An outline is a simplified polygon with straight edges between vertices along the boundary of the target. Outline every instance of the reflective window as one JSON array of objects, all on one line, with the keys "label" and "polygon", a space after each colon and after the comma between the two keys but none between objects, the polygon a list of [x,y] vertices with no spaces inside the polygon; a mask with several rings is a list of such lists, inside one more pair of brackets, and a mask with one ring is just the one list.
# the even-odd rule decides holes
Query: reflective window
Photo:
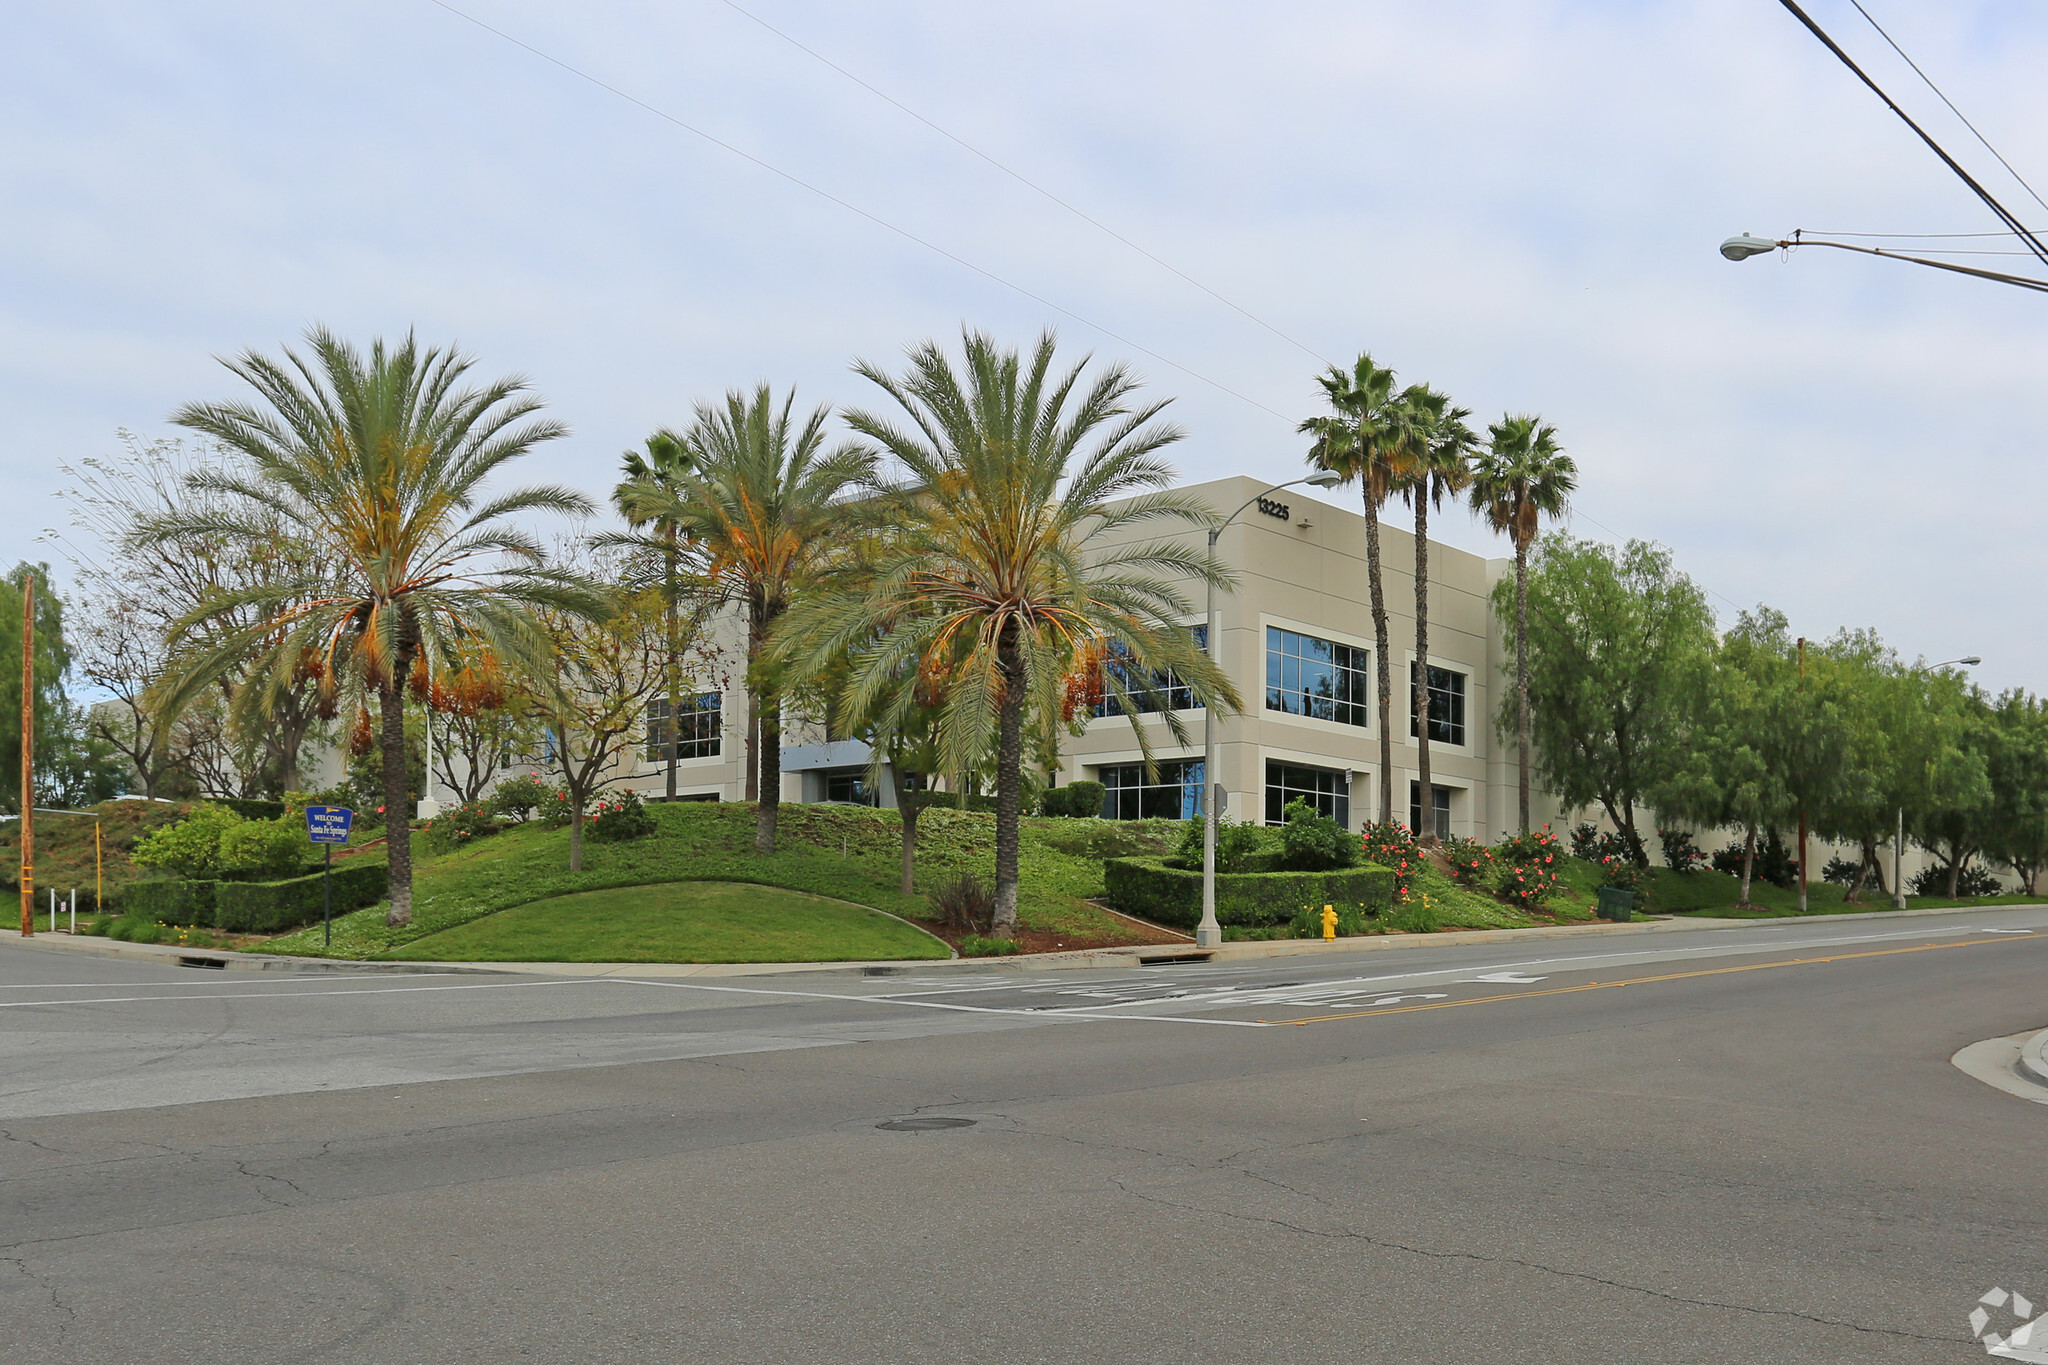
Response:
[{"label": "reflective window", "polygon": [[879,805],[878,793],[870,786],[866,768],[830,770],[825,773],[825,801],[872,805]]},{"label": "reflective window", "polygon": [[[1201,703],[1172,669],[1154,672],[1141,679],[1121,646],[1113,646],[1103,665],[1104,674],[1114,676],[1129,691],[1132,710],[1140,714],[1175,710],[1200,709]],[[1092,715],[1099,717],[1125,714],[1105,687],[1103,697],[1092,707]],[[1206,650],[1208,637],[1206,623],[1188,627],[1196,648]]]},{"label": "reflective window", "polygon": [[[1431,665],[1427,671],[1430,694],[1430,737],[1432,742],[1460,745],[1466,743],[1466,675]],[[1417,732],[1414,716],[1416,701],[1414,681],[1411,675],[1410,700],[1410,732],[1412,738]]]},{"label": "reflective window", "polygon": [[[687,759],[718,756],[721,751],[722,693],[711,692],[679,698],[677,714],[677,759]],[[648,761],[666,761],[670,732],[669,703],[666,697],[648,702],[645,753]]]},{"label": "reflective window", "polygon": [[1268,760],[1266,770],[1265,821],[1268,825],[1285,824],[1285,806],[1302,799],[1344,828],[1349,828],[1349,774],[1345,772]]},{"label": "reflective window", "polygon": [[1106,787],[1102,817],[1108,819],[1138,819],[1142,818],[1193,819],[1199,814],[1204,765],[1201,760],[1168,760],[1155,764],[1156,780],[1147,781],[1143,764],[1105,765],[1098,769],[1098,780]]},{"label": "reflective window", "polygon": [[[1451,831],[1451,792],[1449,788],[1432,784],[1434,831],[1439,839],[1449,839]],[[1420,783],[1410,781],[1410,830],[1419,834],[1424,831],[1423,813],[1420,801]]]},{"label": "reflective window", "polygon": [[1368,666],[1369,651],[1271,626],[1267,627],[1266,678],[1266,708],[1270,710],[1318,718],[1361,727],[1367,727],[1370,693]]}]

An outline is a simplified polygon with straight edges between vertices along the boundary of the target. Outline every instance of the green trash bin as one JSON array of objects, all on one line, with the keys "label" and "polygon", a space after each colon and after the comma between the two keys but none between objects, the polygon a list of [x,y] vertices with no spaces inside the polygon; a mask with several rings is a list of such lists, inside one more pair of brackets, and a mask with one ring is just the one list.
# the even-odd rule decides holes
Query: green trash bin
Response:
[{"label": "green trash bin", "polygon": [[1631,920],[1634,892],[1614,887],[1602,887],[1597,890],[1598,915],[1603,919],[1615,922],[1625,922]]}]

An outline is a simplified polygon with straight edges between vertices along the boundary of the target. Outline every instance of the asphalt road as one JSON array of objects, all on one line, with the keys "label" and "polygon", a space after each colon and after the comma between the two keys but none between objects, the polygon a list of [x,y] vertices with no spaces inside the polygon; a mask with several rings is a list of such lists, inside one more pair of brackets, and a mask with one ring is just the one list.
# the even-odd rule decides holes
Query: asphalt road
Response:
[{"label": "asphalt road", "polygon": [[[810,974],[686,981],[474,976],[234,976],[6,947],[0,961],[0,1362],[739,1362],[1933,1362],[1984,1358],[1965,1317],[1994,1285],[2048,1300],[2048,1108],[1975,1081],[1947,1061],[1964,1044],[2048,1026],[2048,910],[1899,919],[1815,920],[1686,932],[1090,973],[912,969],[882,978]],[[972,1125],[906,1132],[877,1124],[936,1116]]]}]

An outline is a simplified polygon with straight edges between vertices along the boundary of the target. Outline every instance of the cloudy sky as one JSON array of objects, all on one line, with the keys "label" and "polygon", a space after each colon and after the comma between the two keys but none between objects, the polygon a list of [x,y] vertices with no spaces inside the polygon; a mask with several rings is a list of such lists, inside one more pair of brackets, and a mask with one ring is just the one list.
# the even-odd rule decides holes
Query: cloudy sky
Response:
[{"label": "cloudy sky", "polygon": [[[1054,324],[1068,347],[1132,360],[1191,432],[1176,456],[1185,476],[1295,476],[1318,369],[1361,350],[1452,393],[1485,420],[1527,409],[1554,421],[1584,471],[1576,531],[1664,541],[1722,611],[1767,600],[1807,634],[1871,625],[1911,656],[1985,655],[1984,682],[2048,690],[2041,579],[2042,375],[2048,368],[2048,300],[2023,291],[1823,249],[1730,265],[1713,248],[1734,231],[1976,232],[1999,224],[1772,0],[1363,0],[817,4],[802,0],[367,1],[322,5],[72,2],[15,8],[1,59],[0,464],[10,494],[0,557],[52,556],[34,537],[62,520],[60,466],[118,452],[117,429],[158,436],[175,404],[236,392],[213,356],[289,343],[314,320],[357,338],[403,333],[462,344],[487,372],[526,372],[575,434],[529,462],[529,474],[604,492],[623,449],[727,386],[770,379],[817,403],[871,402],[847,365],[971,323],[1020,342]],[[1864,2],[2014,165],[2048,195],[2048,13],[2033,4]],[[1810,0],[1813,13],[2023,218],[2048,218],[1842,0]],[[1237,312],[789,42],[804,45],[1228,299]],[[894,231],[676,125],[628,95],[902,231]],[[1450,517],[1443,538],[1486,554],[1502,552],[1478,527]],[[613,93],[477,25],[473,18],[623,93]]]}]

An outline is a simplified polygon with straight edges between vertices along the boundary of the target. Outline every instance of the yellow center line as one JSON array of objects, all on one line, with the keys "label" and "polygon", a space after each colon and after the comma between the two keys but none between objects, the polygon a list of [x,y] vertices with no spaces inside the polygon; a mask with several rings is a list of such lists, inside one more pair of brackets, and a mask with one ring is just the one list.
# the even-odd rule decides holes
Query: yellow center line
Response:
[{"label": "yellow center line", "polygon": [[1802,958],[1676,973],[1611,982],[1593,982],[1578,985],[1461,1000],[1323,1015],[1285,1021],[1261,1020],[1256,1022],[1279,1026],[1300,1025],[1411,1012],[1451,1008],[1686,979],[1799,965],[1811,965],[1897,954],[2011,942],[2007,939],[1984,938],[1953,943],[1931,944],[1813,958]]}]

